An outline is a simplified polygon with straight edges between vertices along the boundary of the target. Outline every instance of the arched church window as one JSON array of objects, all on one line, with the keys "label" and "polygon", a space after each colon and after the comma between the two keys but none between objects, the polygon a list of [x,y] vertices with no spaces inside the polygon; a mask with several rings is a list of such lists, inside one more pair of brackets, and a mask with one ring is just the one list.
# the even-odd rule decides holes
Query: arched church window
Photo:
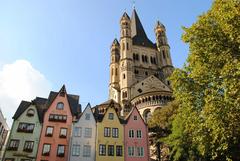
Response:
[{"label": "arched church window", "polygon": [[163,57],[165,60],[166,58],[165,51],[164,50],[162,51]]},{"label": "arched church window", "polygon": [[116,67],[115,72],[116,77],[118,74],[117,70],[118,70]]},{"label": "arched church window", "polygon": [[125,74],[123,74],[123,79],[125,79]]}]

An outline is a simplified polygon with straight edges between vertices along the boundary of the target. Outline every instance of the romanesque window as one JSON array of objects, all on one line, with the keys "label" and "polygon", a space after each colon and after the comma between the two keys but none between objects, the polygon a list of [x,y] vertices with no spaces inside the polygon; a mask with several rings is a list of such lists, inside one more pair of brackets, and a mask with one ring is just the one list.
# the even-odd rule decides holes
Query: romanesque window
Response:
[{"label": "romanesque window", "polygon": [[115,75],[117,76],[118,75],[117,68],[115,70]]},{"label": "romanesque window", "polygon": [[123,74],[123,79],[125,79],[125,74]]},{"label": "romanesque window", "polygon": [[163,57],[165,60],[166,58],[165,51],[164,50],[162,51]]},{"label": "romanesque window", "polygon": [[57,152],[57,156],[60,157],[64,157],[65,153],[65,145],[58,145]]},{"label": "romanesque window", "polygon": [[126,43],[127,47],[127,50],[129,50],[129,45],[130,44]]}]

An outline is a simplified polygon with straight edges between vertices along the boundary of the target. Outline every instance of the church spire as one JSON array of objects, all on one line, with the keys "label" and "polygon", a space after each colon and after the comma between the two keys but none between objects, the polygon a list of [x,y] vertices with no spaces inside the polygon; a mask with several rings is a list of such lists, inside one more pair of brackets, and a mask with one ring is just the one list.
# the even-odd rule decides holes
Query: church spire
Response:
[{"label": "church spire", "polygon": [[149,40],[146,34],[142,24],[139,18],[135,8],[134,7],[133,12],[131,18],[131,27],[132,33],[131,31],[131,36],[133,39],[133,45],[145,46],[147,47],[156,48],[156,46],[153,42]]}]

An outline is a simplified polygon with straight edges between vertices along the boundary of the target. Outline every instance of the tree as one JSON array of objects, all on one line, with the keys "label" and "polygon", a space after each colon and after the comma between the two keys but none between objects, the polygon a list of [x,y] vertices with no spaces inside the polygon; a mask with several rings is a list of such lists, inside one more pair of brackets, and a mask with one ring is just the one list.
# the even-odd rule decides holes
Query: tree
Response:
[{"label": "tree", "polygon": [[184,28],[183,41],[189,44],[190,52],[186,63],[183,69],[176,69],[171,78],[174,95],[179,104],[178,112],[173,122],[172,133],[166,140],[171,146],[171,160],[240,160],[240,95],[240,0],[215,0],[210,10],[199,17],[197,21],[189,28]]},{"label": "tree", "polygon": [[170,134],[171,132],[172,123],[173,119],[176,114],[178,108],[178,104],[176,101],[172,101],[174,102],[169,103],[165,106],[161,108],[156,109],[153,114],[151,118],[148,122],[149,128],[151,133],[150,137],[152,145],[156,147],[155,149],[156,149],[155,153],[158,157],[158,160],[165,160],[167,159],[169,155],[168,151],[169,149],[167,145],[167,144],[164,143],[164,138]]}]

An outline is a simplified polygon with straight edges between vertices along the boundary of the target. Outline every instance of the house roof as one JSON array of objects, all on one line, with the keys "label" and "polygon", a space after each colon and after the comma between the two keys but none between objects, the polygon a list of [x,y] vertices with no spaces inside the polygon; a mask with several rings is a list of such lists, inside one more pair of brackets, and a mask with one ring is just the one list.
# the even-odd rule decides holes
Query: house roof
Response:
[{"label": "house roof", "polygon": [[[21,101],[21,102],[13,117],[14,120],[18,119],[21,114],[31,105],[35,105],[36,107],[40,122],[43,122],[43,118],[45,113],[54,100],[60,92],[66,92],[65,86],[63,86],[59,92],[57,92],[51,91],[47,99],[45,98],[37,97],[33,100],[31,102],[25,101]],[[67,94],[67,98],[69,103],[71,112],[72,112],[72,115],[79,117],[79,115],[81,112],[81,106],[79,103],[79,96],[77,95]]]},{"label": "house roof", "polygon": [[133,45],[145,46],[147,47],[156,48],[156,44],[155,44],[150,40],[148,38],[146,34],[142,24],[135,9],[134,9],[132,14],[131,21],[131,36],[133,41]]}]

